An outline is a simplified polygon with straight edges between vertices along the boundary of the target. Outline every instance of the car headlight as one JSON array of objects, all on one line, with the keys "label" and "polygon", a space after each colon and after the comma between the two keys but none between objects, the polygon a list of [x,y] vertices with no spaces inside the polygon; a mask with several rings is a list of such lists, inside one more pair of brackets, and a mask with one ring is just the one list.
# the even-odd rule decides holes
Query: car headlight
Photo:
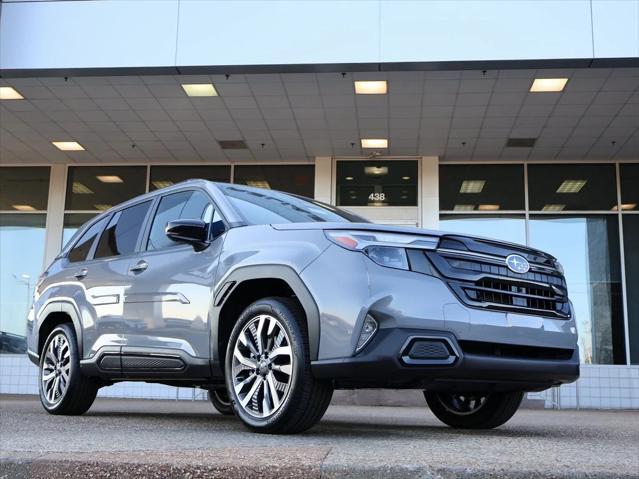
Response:
[{"label": "car headlight", "polygon": [[338,230],[324,231],[328,239],[341,247],[354,251],[359,251],[365,254],[373,261],[381,266],[405,270],[410,269],[406,252],[406,248],[419,249],[436,249],[439,238],[426,235],[416,235],[368,231]]}]

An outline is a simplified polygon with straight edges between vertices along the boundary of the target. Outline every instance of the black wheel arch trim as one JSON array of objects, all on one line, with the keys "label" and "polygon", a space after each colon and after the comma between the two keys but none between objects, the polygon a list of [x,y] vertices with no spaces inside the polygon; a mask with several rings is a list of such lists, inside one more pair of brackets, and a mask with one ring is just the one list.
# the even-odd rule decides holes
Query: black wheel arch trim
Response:
[{"label": "black wheel arch trim", "polygon": [[[80,315],[74,303],[65,299],[57,299],[49,302],[39,311],[37,318],[37,331],[35,337],[38,350],[40,343],[40,334],[43,326],[47,321],[50,315],[56,313],[63,313],[69,316],[73,325],[79,350],[78,354],[82,360],[83,354],[83,339]],[[33,362],[36,357],[39,360],[40,351],[34,352],[30,351],[29,357]]]},{"label": "black wheel arch trim", "polygon": [[[319,351],[320,329],[320,318],[319,309],[313,297],[303,281],[295,270],[289,266],[280,264],[272,264],[270,265],[255,265],[241,266],[232,270],[219,281],[212,297],[217,298],[223,290],[223,297],[219,304],[214,304],[212,309],[211,338],[212,359],[216,362],[223,362],[224,358],[219,358],[218,343],[219,319],[221,310],[237,288],[245,281],[264,279],[278,279],[287,283],[301,304],[306,316],[309,345],[309,349],[311,360],[317,360]],[[228,284],[232,282],[236,283],[229,288]]]}]

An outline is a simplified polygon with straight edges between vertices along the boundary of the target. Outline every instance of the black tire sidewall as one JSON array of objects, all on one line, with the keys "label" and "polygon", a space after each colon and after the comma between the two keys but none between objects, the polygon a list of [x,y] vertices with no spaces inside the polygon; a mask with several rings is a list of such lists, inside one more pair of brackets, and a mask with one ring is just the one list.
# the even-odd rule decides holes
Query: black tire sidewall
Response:
[{"label": "black tire sidewall", "polygon": [[[230,336],[225,359],[225,372],[227,388],[235,413],[246,425],[255,430],[265,430],[270,429],[282,421],[290,413],[290,409],[297,403],[302,393],[302,387],[301,380],[304,376],[304,370],[308,361],[308,352],[304,342],[304,337],[298,322],[293,313],[284,303],[275,299],[270,299],[259,300],[247,307],[236,323]],[[232,368],[232,360],[235,343],[242,329],[253,319],[260,314],[269,314],[278,319],[285,329],[290,339],[293,358],[292,379],[288,394],[280,408],[271,416],[267,418],[258,418],[247,413],[238,403],[238,399],[233,387]]]},{"label": "black tire sidewall", "polygon": [[[73,389],[77,387],[77,383],[81,380],[80,376],[79,357],[75,332],[70,324],[62,324],[54,328],[49,335],[42,350],[39,365],[39,374],[38,378],[39,392],[40,399],[43,406],[48,412],[53,413],[65,410],[67,405],[71,400],[72,393]],[[63,334],[68,341],[70,352],[70,366],[69,381],[62,399],[55,404],[51,404],[47,399],[43,390],[42,379],[42,370],[46,352],[52,340],[59,334]]]}]

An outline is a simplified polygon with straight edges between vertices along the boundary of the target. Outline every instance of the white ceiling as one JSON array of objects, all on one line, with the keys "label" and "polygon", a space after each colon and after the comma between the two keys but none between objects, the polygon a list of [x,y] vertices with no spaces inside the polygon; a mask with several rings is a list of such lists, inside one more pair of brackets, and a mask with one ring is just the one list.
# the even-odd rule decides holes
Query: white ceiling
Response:
[{"label": "white ceiling", "polygon": [[[390,147],[384,155],[440,155],[445,160],[598,160],[639,158],[639,68],[598,69],[465,71],[358,73],[328,73],[184,76],[131,76],[3,79],[0,84],[15,87],[26,99],[0,102],[0,164],[69,162],[185,162],[312,161],[312,156],[357,156],[370,153],[359,148],[359,138],[389,138]],[[568,84],[562,93],[528,93],[534,77],[569,77]],[[354,80],[388,79],[389,95],[354,95]],[[179,83],[213,82],[220,96],[211,98],[188,98]],[[54,141],[79,141],[87,151],[62,153],[50,144]],[[509,137],[538,138],[534,148],[504,148]],[[249,150],[221,150],[216,140],[246,140]]]}]

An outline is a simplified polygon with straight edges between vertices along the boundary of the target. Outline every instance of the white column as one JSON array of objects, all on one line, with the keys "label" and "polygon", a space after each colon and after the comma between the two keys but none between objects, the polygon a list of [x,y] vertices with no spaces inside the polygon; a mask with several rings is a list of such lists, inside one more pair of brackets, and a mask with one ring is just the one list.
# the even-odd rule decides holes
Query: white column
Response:
[{"label": "white column", "polygon": [[428,229],[439,229],[439,177],[438,173],[439,159],[436,155],[432,157],[421,157],[421,191],[420,195],[421,221],[421,227]]},{"label": "white column", "polygon": [[62,247],[62,242],[66,188],[66,183],[67,169],[65,164],[51,164],[46,226],[44,264],[45,269],[60,251]]},{"label": "white column", "polygon": [[315,157],[315,190],[314,196],[316,200],[326,203],[332,204],[332,157]]}]

